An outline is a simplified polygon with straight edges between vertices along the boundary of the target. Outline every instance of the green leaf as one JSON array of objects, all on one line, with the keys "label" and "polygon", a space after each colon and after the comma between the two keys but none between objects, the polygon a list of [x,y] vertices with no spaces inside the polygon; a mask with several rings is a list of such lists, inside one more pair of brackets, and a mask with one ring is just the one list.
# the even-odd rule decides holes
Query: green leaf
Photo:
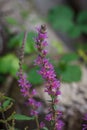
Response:
[{"label": "green leaf", "polygon": [[4,99],[7,99],[11,101],[16,101],[14,99],[6,96],[4,96]]},{"label": "green leaf", "polygon": [[4,109],[5,108],[8,107],[11,101],[12,100],[8,100],[4,101],[2,105]]},{"label": "green leaf", "polygon": [[78,60],[79,58],[79,56],[75,53],[66,53],[68,54],[63,54],[65,55],[60,58],[60,63],[61,61],[64,62],[68,62],[68,63],[72,61]]},{"label": "green leaf", "polygon": [[58,30],[58,29],[64,32],[67,32],[73,25],[72,20],[74,16],[74,13],[71,8],[70,8],[66,6],[59,6],[55,7],[49,12],[48,17],[49,22],[50,21],[54,28]]},{"label": "green leaf", "polygon": [[84,33],[87,33],[87,24],[80,24],[82,25],[78,25],[80,26],[80,30]]},{"label": "green leaf", "polygon": [[5,19],[8,24],[13,25],[17,25],[18,23],[16,19],[11,17],[6,17]]},{"label": "green leaf", "polygon": [[49,130],[47,129],[49,128],[45,127],[41,130]]},{"label": "green leaf", "polygon": [[[32,32],[29,32],[27,35],[27,37],[25,47],[25,53],[31,53],[35,51],[34,42],[33,38],[34,38],[36,34]],[[23,32],[11,38],[8,44],[9,49],[10,48],[13,48],[17,46],[21,46],[22,42],[23,42],[24,34]]]},{"label": "green leaf", "polygon": [[53,106],[54,110],[57,110],[57,106],[55,105]]},{"label": "green leaf", "polygon": [[19,114],[15,114],[13,117],[13,119],[17,120],[21,120],[19,121],[24,120],[34,120],[36,118],[34,117],[30,117],[23,115]]},{"label": "green leaf", "polygon": [[82,24],[87,24],[87,11],[81,11],[78,15],[77,19],[77,23]]},{"label": "green leaf", "polygon": [[71,26],[67,32],[68,36],[70,36],[72,38],[76,38],[80,36],[82,32],[81,31],[81,27],[77,25],[73,24],[72,27]]},{"label": "green leaf", "polygon": [[31,83],[35,85],[40,84],[44,81],[43,80],[41,76],[37,73],[38,68],[36,67],[34,68],[33,68],[29,71],[28,75],[28,79]]},{"label": "green leaf", "polygon": [[79,25],[75,24],[74,24],[73,20],[74,16],[74,13],[72,9],[66,6],[56,6],[58,7],[54,7],[53,10],[52,8],[48,15],[48,20],[52,25],[54,28],[54,29],[67,33],[68,36],[72,38],[75,38],[80,36],[81,32],[81,27]]},{"label": "green leaf", "polygon": [[56,67],[56,72],[59,77],[59,74],[62,79],[62,81],[67,82],[77,82],[81,80],[81,77],[82,75],[80,67],[76,65],[67,65],[65,70],[60,70],[62,69],[58,67],[57,69]]},{"label": "green leaf", "polygon": [[72,9],[67,6],[62,5],[56,6],[50,10],[48,16],[50,17],[48,18],[52,18],[48,20],[53,20],[53,22],[56,15],[57,17],[58,18],[65,19],[63,18],[68,19],[73,19],[74,15],[74,13]]},{"label": "green leaf", "polygon": [[77,22],[80,27],[80,28],[83,33],[87,33],[87,11],[83,11],[79,13],[77,18]]},{"label": "green leaf", "polygon": [[35,51],[35,43],[33,39],[34,39],[36,35],[37,34],[33,32],[29,32],[27,37],[27,41],[26,45],[28,46],[25,46],[25,52],[27,53],[31,53]]},{"label": "green leaf", "polygon": [[15,76],[19,67],[18,63],[19,63],[18,59],[15,55],[11,54],[7,54],[6,56],[0,57],[0,73],[4,74],[9,73],[14,76]]}]

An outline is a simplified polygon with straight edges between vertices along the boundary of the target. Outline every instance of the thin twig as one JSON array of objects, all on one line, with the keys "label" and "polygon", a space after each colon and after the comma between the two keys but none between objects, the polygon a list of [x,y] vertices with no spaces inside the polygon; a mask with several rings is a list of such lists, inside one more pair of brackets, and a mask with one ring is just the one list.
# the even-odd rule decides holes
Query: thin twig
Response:
[{"label": "thin twig", "polygon": [[21,48],[20,49],[19,62],[19,67],[20,65],[19,71],[22,75],[22,67],[24,56],[24,50],[26,41],[27,35],[27,31],[25,31],[24,34],[24,36]]}]

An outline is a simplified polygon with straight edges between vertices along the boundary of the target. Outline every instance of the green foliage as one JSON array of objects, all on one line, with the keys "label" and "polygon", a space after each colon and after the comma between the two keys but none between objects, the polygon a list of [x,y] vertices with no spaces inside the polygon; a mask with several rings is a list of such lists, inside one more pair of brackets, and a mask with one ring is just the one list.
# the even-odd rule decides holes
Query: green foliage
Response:
[{"label": "green foliage", "polygon": [[85,53],[86,52],[81,49],[78,49],[78,53],[80,57],[80,59],[81,57],[84,62],[86,66],[87,64],[87,54]]},{"label": "green foliage", "polygon": [[49,128],[45,127],[41,130],[49,130],[47,129]]},{"label": "green foliage", "polygon": [[19,121],[24,120],[34,120],[35,118],[36,117],[31,117],[19,114],[14,114],[13,119],[17,120],[21,120]]},{"label": "green foliage", "polygon": [[82,75],[80,67],[77,65],[73,65],[72,62],[78,60],[78,58],[79,58],[77,54],[73,53],[69,54],[71,53],[67,54],[66,54],[60,58],[59,62],[57,67],[55,67],[56,72],[58,76],[62,78],[62,81],[67,82],[76,82],[81,80],[81,77]]},{"label": "green foliage", "polygon": [[9,73],[10,74],[14,76],[16,75],[18,68],[19,68],[18,63],[19,62],[16,56],[12,54],[7,54],[6,56],[0,57],[0,73],[5,74]]},{"label": "green foliage", "polygon": [[78,14],[76,21],[76,22],[73,21],[74,17],[74,11],[70,8],[66,6],[62,5],[61,6],[57,6],[50,10],[48,16],[48,20],[56,30],[59,30],[63,32],[66,32],[68,35],[69,36],[72,38],[75,38],[80,36],[81,34],[81,33],[85,32],[83,33],[87,33],[87,11],[82,11],[82,12]]},{"label": "green foliage", "polygon": [[81,70],[79,66],[75,65],[66,65],[65,69],[64,70],[60,68],[60,67],[56,69],[57,74],[60,75],[60,76],[64,82],[76,82],[81,80]]},{"label": "green foliage", "polygon": [[76,38],[80,36],[81,34],[81,27],[79,25],[75,25],[73,22],[73,25],[70,29],[69,27],[69,31],[65,32],[69,35],[68,36],[72,38]]},{"label": "green foliage", "polygon": [[[1,98],[0,99],[1,104],[0,108],[0,112],[4,111],[2,112],[4,112],[11,108],[13,104],[13,101],[15,101],[11,98],[4,96],[1,92],[0,95]],[[2,94],[2,98],[1,96]]]},{"label": "green foliage", "polygon": [[8,112],[9,109],[12,108],[13,104],[13,99],[9,97],[4,96],[4,94],[0,92],[0,104],[1,102],[0,107],[0,112],[2,115],[2,119],[0,119],[0,123],[6,124],[5,125],[8,130],[14,130],[15,128],[15,120],[21,120],[19,121],[26,120],[33,120],[36,118],[34,116],[30,117],[25,115],[17,114],[14,112],[10,113],[8,117],[4,115],[6,114],[3,113]]},{"label": "green foliage", "polygon": [[28,75],[28,79],[31,83],[35,85],[40,84],[44,81],[43,80],[41,76],[37,73],[37,69],[38,70],[36,66],[35,68],[33,68],[29,71]]},{"label": "green foliage", "polygon": [[26,19],[28,17],[29,13],[28,11],[23,10],[22,12],[21,10],[21,15],[23,19]]},{"label": "green foliage", "polygon": [[8,16],[8,17],[5,18],[6,22],[11,25],[17,25],[18,23],[16,19]]},{"label": "green foliage", "polygon": [[12,100],[8,100],[4,101],[4,103],[2,105],[3,109],[4,108],[8,107],[11,101]]},{"label": "green foliage", "polygon": [[77,47],[78,51],[80,49],[84,51],[85,52],[87,52],[87,44],[79,43],[78,42]]},{"label": "green foliage", "polygon": [[[25,49],[25,53],[31,53],[35,51],[33,38],[34,38],[36,34],[32,32],[29,32],[27,36]],[[13,48],[19,46],[21,46],[23,40],[24,34],[23,32],[11,38],[8,44],[9,49],[10,48]]]},{"label": "green foliage", "polygon": [[68,30],[72,25],[71,19],[72,20],[74,15],[72,10],[68,7],[62,6],[58,6],[56,7],[55,7],[49,12],[48,19],[52,24],[55,29],[57,29],[57,28],[62,30],[63,31],[68,31]]},{"label": "green foliage", "polygon": [[77,18],[77,22],[80,28],[83,33],[87,33],[87,11],[84,11],[80,12]]},{"label": "green foliage", "polygon": [[65,54],[64,56],[62,56],[60,60],[64,62],[69,62],[74,61],[79,59],[79,56],[75,53],[69,53]]}]

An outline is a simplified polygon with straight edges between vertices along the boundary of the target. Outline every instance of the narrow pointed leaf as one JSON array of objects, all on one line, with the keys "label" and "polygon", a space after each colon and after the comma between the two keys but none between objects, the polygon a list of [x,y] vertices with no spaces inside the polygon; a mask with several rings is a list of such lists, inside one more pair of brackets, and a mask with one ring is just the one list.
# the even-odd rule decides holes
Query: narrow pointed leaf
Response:
[{"label": "narrow pointed leaf", "polygon": [[12,117],[16,120],[34,120],[34,117],[29,117],[24,115],[18,114],[16,114]]}]

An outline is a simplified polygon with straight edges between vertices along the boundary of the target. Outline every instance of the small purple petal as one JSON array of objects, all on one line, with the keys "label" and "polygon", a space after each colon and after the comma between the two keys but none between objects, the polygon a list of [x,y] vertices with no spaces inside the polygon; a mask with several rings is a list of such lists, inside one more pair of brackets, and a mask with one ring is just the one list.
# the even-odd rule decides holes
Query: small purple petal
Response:
[{"label": "small purple petal", "polygon": [[40,128],[44,128],[45,127],[45,123],[44,122],[40,122]]}]

